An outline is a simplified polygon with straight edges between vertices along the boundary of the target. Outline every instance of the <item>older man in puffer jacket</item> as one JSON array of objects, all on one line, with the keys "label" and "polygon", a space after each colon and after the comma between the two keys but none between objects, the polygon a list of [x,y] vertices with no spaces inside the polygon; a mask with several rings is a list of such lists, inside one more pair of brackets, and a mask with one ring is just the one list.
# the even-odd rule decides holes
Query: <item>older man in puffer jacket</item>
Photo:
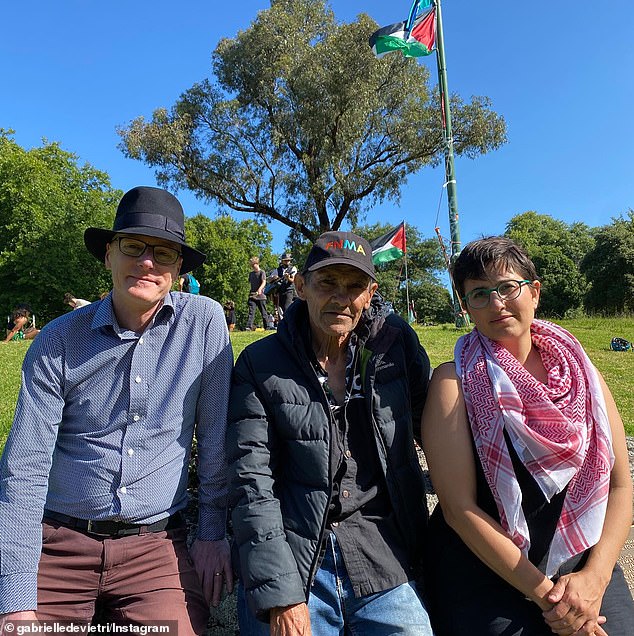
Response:
[{"label": "older man in puffer jacket", "polygon": [[395,633],[424,636],[432,633],[427,612],[415,584],[428,519],[422,472],[414,445],[414,430],[418,430],[430,373],[429,359],[412,328],[396,314],[387,314],[374,297],[377,287],[369,242],[351,233],[329,231],[318,238],[295,282],[299,300],[290,306],[276,334],[247,346],[236,363],[231,395],[227,442],[233,530],[241,580],[238,603],[241,634],[292,634],[335,635],[348,629],[366,635]]}]

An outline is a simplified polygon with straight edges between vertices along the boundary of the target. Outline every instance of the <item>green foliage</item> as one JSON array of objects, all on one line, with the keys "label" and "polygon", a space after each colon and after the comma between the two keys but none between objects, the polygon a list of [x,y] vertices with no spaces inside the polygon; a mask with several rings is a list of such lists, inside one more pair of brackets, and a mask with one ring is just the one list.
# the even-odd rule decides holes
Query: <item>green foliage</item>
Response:
[{"label": "green foliage", "polygon": [[580,309],[586,287],[584,278],[580,275],[578,266],[558,248],[550,245],[546,245],[533,255],[532,259],[537,269],[542,286],[542,291],[539,306],[539,316],[556,317],[560,318],[570,316]]},{"label": "green foliage", "polygon": [[89,226],[111,227],[115,208],[121,193],[111,188],[108,176],[87,164],[78,167],[76,156],[63,150],[55,142],[27,151],[16,144],[7,131],[0,131],[0,310],[8,314],[16,303],[26,302],[31,306],[41,324],[67,310],[62,301],[65,292],[70,291],[76,296],[95,301],[101,292],[110,288],[110,277],[102,265],[84,249],[83,232]]},{"label": "green foliage", "polygon": [[528,211],[513,217],[507,224],[505,235],[522,245],[530,254],[537,253],[543,246],[550,246],[558,248],[567,258],[578,264],[584,256],[594,245],[594,239],[592,231],[586,224],[577,222],[569,225],[546,214],[539,214],[533,211]]},{"label": "green foliage", "polygon": [[417,323],[426,325],[447,323],[454,321],[454,311],[451,296],[447,288],[438,283],[427,280],[413,281],[410,286],[409,295],[414,307]]},{"label": "green foliage", "polygon": [[[156,168],[158,181],[193,190],[198,196],[235,210],[251,212],[262,218],[278,220],[290,228],[292,243],[301,237],[313,241],[323,231],[340,228],[344,220],[355,226],[369,206],[386,199],[397,200],[409,174],[443,160],[444,148],[439,101],[430,88],[428,67],[396,54],[375,60],[368,45],[368,38],[378,25],[365,14],[352,23],[338,23],[324,0],[276,0],[268,10],[261,11],[250,27],[233,38],[221,40],[212,56],[214,77],[196,84],[179,98],[171,110],[157,109],[149,122],[141,116],[119,130],[123,153]],[[474,157],[500,147],[505,141],[505,121],[491,109],[488,99],[475,97],[467,104],[454,94],[452,101],[454,149],[457,154]]]},{"label": "green foliage", "polygon": [[596,243],[583,260],[581,268],[591,285],[585,299],[586,308],[590,311],[611,315],[634,311],[634,210],[629,210],[627,218],[621,217],[614,219],[612,223],[601,228],[596,235]]},{"label": "green foliage", "polygon": [[[418,323],[443,323],[453,320],[453,311],[450,294],[440,280],[438,276],[445,266],[438,242],[434,239],[423,239],[419,230],[414,226],[406,225],[407,254],[407,273],[409,281],[409,298],[414,307]],[[385,299],[393,303],[396,310],[402,316],[407,317],[407,292],[405,282],[405,262],[403,258],[386,263],[377,264],[376,268],[379,290]],[[359,226],[352,230],[370,241],[393,230],[393,226],[378,223],[371,225]]]},{"label": "green foliage", "polygon": [[248,275],[252,270],[247,260],[252,256],[258,256],[265,271],[272,269],[278,265],[277,257],[272,254],[270,246],[272,239],[271,233],[265,225],[255,220],[244,220],[239,222],[228,216],[221,216],[212,220],[202,214],[186,220],[186,233],[189,244],[208,255],[207,261],[199,268],[193,272],[201,284],[201,293],[213,298],[222,304],[229,299],[234,301],[238,325],[244,325],[246,321],[246,306],[249,290]]},{"label": "green foliage", "polygon": [[580,311],[588,284],[578,268],[581,260],[594,244],[594,239],[591,229],[583,223],[566,224],[549,216],[530,211],[514,216],[507,225],[505,235],[524,247],[535,264],[542,286],[539,315],[560,318],[573,316]]}]

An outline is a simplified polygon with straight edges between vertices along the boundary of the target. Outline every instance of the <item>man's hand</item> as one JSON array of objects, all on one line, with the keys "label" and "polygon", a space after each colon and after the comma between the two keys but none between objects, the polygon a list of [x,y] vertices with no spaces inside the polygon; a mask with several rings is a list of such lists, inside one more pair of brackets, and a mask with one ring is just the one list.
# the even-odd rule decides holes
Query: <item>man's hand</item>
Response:
[{"label": "man's hand", "polygon": [[310,616],[306,602],[286,607],[274,608],[270,610],[270,630],[271,636],[311,636]]},{"label": "man's hand", "polygon": [[35,612],[31,610],[24,611],[19,611],[0,615],[0,636],[13,636],[17,631],[13,625],[11,629],[5,629],[5,626],[9,623],[13,623],[17,621],[24,621],[37,622],[38,620]]},{"label": "man's hand", "polygon": [[599,613],[605,587],[600,585],[596,578],[582,571],[562,576],[555,584],[547,596],[547,601],[554,604],[551,609],[543,613],[544,619],[552,631],[563,636],[567,636],[571,634],[594,634],[598,636],[603,636],[606,632],[599,626],[606,622],[605,617],[600,616]]},{"label": "man's hand", "polygon": [[233,590],[233,573],[231,565],[230,548],[226,539],[215,541],[207,541],[196,539],[190,550],[190,554],[194,563],[195,568],[201,582],[205,599],[216,608],[220,602],[222,589],[225,582],[229,595]]}]

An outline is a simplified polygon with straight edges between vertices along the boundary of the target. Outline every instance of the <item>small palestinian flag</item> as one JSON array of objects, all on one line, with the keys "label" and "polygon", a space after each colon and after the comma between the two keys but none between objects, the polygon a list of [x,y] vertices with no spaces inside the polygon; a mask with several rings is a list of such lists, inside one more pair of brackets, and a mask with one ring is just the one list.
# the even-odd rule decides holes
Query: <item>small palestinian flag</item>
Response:
[{"label": "small palestinian flag", "polygon": [[400,51],[406,57],[419,57],[431,54],[435,48],[436,34],[436,19],[435,8],[431,7],[415,19],[409,34],[406,28],[407,22],[399,22],[380,29],[373,33],[368,42],[376,57],[380,58],[384,55],[393,51]]},{"label": "small palestinian flag", "polygon": [[401,258],[406,251],[406,246],[405,227],[403,222],[392,231],[371,241],[370,244],[372,248],[372,259],[374,264],[385,263]]}]

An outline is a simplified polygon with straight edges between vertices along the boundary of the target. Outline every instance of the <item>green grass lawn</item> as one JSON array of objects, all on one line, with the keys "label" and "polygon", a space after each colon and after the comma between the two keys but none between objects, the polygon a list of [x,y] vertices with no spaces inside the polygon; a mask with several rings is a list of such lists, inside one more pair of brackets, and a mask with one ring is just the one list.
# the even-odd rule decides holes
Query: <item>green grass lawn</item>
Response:
[{"label": "green grass lawn", "polygon": [[[634,342],[634,318],[584,318],[574,320],[560,321],[560,324],[573,333],[581,342],[591,359],[603,375],[613,394],[623,419],[627,435],[634,436],[634,393],[632,389],[632,379],[634,375],[634,352],[614,352],[609,349],[610,339],[616,335]],[[3,447],[11,424],[20,381],[20,366],[29,343],[23,342],[0,344],[0,448]],[[451,359],[455,340],[464,332],[449,325],[428,327],[416,327],[420,340],[427,351],[434,366]],[[234,332],[231,336],[235,357],[249,344],[262,337],[267,337],[271,332]]]},{"label": "green grass lawn", "polygon": [[11,424],[20,385],[20,374],[22,361],[31,341],[16,341],[18,342],[0,343],[0,448],[3,448]]}]

